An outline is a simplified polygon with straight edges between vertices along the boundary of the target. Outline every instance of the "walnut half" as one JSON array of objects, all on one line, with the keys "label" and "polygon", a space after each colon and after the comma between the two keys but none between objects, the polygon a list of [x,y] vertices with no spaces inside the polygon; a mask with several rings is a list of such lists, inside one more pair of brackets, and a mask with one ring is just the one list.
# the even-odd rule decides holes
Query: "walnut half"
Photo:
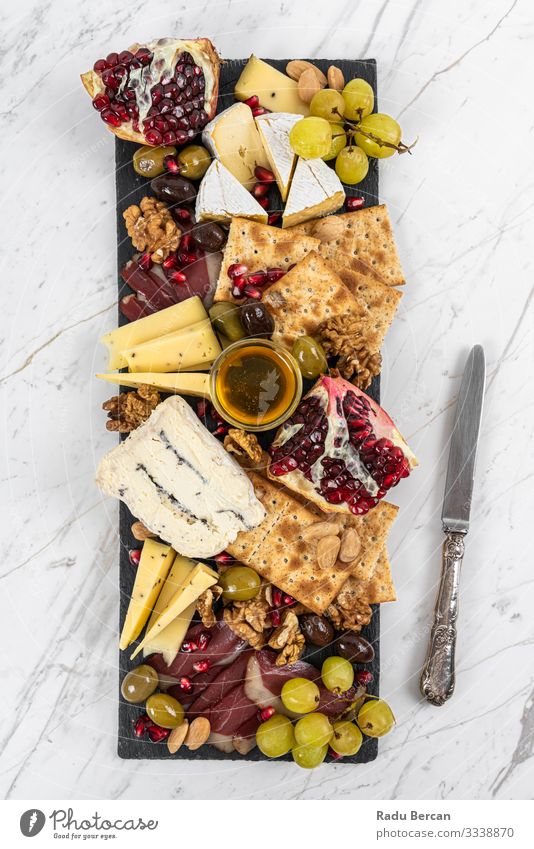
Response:
[{"label": "walnut half", "polygon": [[132,241],[133,246],[140,251],[148,251],[154,263],[160,264],[167,258],[169,254],[177,250],[180,242],[181,234],[168,209],[166,204],[151,197],[143,197],[139,205],[133,205],[127,208],[123,214],[128,234]]},{"label": "walnut half", "polygon": [[152,387],[143,384],[135,391],[121,394],[113,397],[103,403],[102,407],[108,414],[108,420],[105,427],[111,431],[117,431],[121,433],[129,433],[147,420],[160,401],[160,396],[158,391]]},{"label": "walnut half", "polygon": [[276,661],[276,666],[281,666],[294,663],[300,658],[304,650],[305,644],[305,640],[304,636],[300,630],[298,618],[292,610],[286,610],[282,615],[282,620],[280,625],[275,629],[268,642],[268,646],[279,652]]}]

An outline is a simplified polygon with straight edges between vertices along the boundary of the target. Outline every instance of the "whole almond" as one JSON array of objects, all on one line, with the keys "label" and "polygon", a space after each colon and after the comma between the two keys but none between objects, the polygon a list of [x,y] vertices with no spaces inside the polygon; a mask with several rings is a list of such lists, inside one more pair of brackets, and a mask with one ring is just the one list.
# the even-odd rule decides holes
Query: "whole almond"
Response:
[{"label": "whole almond", "polygon": [[339,553],[339,559],[345,563],[353,561],[357,556],[361,548],[361,541],[356,531],[352,528],[347,528],[342,535]]},{"label": "whole almond", "polygon": [[307,70],[312,70],[323,88],[327,85],[327,78],[320,69],[311,63],[304,60],[291,60],[286,67],[286,74],[298,82],[303,72]]},{"label": "whole almond", "polygon": [[317,522],[310,525],[301,531],[302,538],[306,540],[315,539],[320,539],[326,536],[332,536],[339,533],[339,528],[335,523],[325,521],[323,522]]},{"label": "whole almond", "polygon": [[336,562],[340,548],[341,542],[338,536],[329,535],[320,539],[317,548],[317,563],[321,569],[327,570],[332,568]]},{"label": "whole almond", "polygon": [[204,717],[196,717],[191,723],[184,741],[185,745],[192,751],[196,750],[206,743],[209,737],[211,729],[209,720]]},{"label": "whole almond", "polygon": [[308,104],[312,100],[314,95],[323,88],[316,75],[312,69],[306,69],[301,75],[298,81],[298,94],[301,101]]},{"label": "whole almond", "polygon": [[343,73],[338,67],[332,65],[328,68],[327,75],[327,79],[329,88],[338,91],[342,91],[345,85],[345,81]]},{"label": "whole almond", "polygon": [[167,739],[167,747],[170,753],[173,754],[181,747],[187,735],[189,728],[189,723],[186,718],[181,724],[173,729]]},{"label": "whole almond", "polygon": [[136,540],[141,541],[151,538],[156,538],[157,534],[154,533],[147,529],[141,521],[137,521],[132,524],[131,528],[131,532],[133,536]]}]

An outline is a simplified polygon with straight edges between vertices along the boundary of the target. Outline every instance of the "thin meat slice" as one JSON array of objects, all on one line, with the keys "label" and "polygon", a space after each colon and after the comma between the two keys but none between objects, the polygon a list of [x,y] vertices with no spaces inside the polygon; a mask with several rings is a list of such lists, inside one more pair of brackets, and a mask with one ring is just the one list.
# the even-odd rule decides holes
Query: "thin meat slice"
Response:
[{"label": "thin meat slice", "polygon": [[208,714],[212,733],[216,733],[222,735],[228,735],[232,737],[236,734],[243,724],[257,714],[257,705],[246,696],[244,684],[240,684],[228,692],[225,697],[211,708]]},{"label": "thin meat slice", "polygon": [[233,736],[233,748],[242,755],[246,754],[256,747],[256,733],[257,729],[261,723],[258,714],[256,710],[256,714],[252,716],[242,724],[238,730]]},{"label": "thin meat slice", "polygon": [[166,664],[161,654],[151,655],[146,662],[154,668],[161,675],[179,679],[184,675],[191,679],[195,674],[194,665],[199,661],[209,661],[210,667],[230,664],[242,652],[248,648],[248,642],[238,637],[221,618],[212,629],[197,624],[188,630],[185,641],[196,641],[202,632],[210,635],[209,643],[204,651],[184,652],[180,651],[170,665]]},{"label": "thin meat slice", "polygon": [[[221,668],[215,666],[216,674],[189,707],[188,712],[189,716],[202,715],[207,715],[210,709],[224,698],[227,693],[239,684],[244,683],[248,661],[253,654],[253,650],[243,651],[230,665]],[[197,683],[195,677],[193,684]]]}]

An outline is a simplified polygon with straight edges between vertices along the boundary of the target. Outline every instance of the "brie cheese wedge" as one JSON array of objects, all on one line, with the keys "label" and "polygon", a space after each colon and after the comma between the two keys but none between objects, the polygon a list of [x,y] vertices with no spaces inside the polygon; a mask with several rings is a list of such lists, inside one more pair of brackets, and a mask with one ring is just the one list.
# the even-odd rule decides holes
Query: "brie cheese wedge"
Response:
[{"label": "brie cheese wedge", "polygon": [[215,159],[209,167],[200,185],[197,197],[195,214],[197,222],[208,220],[228,222],[234,217],[241,217],[251,219],[263,223],[267,223],[268,215],[252,195],[239,182],[221,162]]},{"label": "brie cheese wedge", "polygon": [[248,477],[219,441],[206,429],[186,402],[178,396],[172,396],[158,405],[147,421],[131,433],[129,437],[101,459],[97,474],[97,482],[104,493],[121,499],[137,519],[180,554],[197,557],[211,557],[224,550],[240,531],[252,529],[261,523],[265,515],[265,510],[255,495]]},{"label": "brie cheese wedge", "polygon": [[345,200],[345,193],[341,182],[333,169],[328,166],[322,159],[308,159],[298,158],[283,216],[282,227],[287,228],[337,211],[343,204]]},{"label": "brie cheese wedge", "polygon": [[255,120],[271,169],[275,175],[278,187],[283,201],[286,200],[297,157],[291,147],[289,140],[289,134],[295,123],[301,120],[301,116],[290,113],[270,113],[258,116]]},{"label": "brie cheese wedge", "polygon": [[216,116],[204,129],[202,135],[203,142],[215,158],[221,161],[224,165],[240,183],[250,189],[256,181],[255,170],[257,166],[268,167],[269,163],[257,128],[251,110],[246,104],[236,103]]}]

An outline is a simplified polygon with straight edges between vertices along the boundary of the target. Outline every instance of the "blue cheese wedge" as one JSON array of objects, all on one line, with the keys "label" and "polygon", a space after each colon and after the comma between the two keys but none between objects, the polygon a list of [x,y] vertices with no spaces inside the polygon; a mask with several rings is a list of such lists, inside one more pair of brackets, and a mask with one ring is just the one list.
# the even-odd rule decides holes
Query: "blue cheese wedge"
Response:
[{"label": "blue cheese wedge", "polygon": [[345,200],[345,193],[341,182],[333,169],[328,166],[322,159],[308,159],[298,158],[283,216],[282,227],[287,228],[337,211],[343,204]]},{"label": "blue cheese wedge", "polygon": [[258,116],[255,120],[270,166],[276,178],[277,184],[283,201],[286,201],[293,172],[297,157],[291,147],[289,140],[289,134],[295,123],[301,120],[301,116],[290,113],[275,113]]},{"label": "blue cheese wedge", "polygon": [[131,433],[127,439],[103,457],[99,465],[96,481],[104,493],[122,499],[134,516],[182,555],[197,557],[210,557],[223,550],[235,539],[240,531],[249,530],[261,524],[266,512],[256,497],[248,477],[217,439],[211,435],[185,401],[174,395],[158,405],[146,422]]},{"label": "blue cheese wedge", "polygon": [[198,222],[209,220],[224,222],[230,222],[233,217],[241,217],[267,224],[268,214],[250,193],[230,172],[219,160],[213,160],[201,182],[196,201],[196,218]]},{"label": "blue cheese wedge", "polygon": [[251,110],[246,104],[236,103],[216,116],[204,129],[202,135],[203,142],[215,158],[221,161],[239,182],[250,189],[257,180],[254,173],[257,166],[269,167],[269,163],[257,128]]}]

